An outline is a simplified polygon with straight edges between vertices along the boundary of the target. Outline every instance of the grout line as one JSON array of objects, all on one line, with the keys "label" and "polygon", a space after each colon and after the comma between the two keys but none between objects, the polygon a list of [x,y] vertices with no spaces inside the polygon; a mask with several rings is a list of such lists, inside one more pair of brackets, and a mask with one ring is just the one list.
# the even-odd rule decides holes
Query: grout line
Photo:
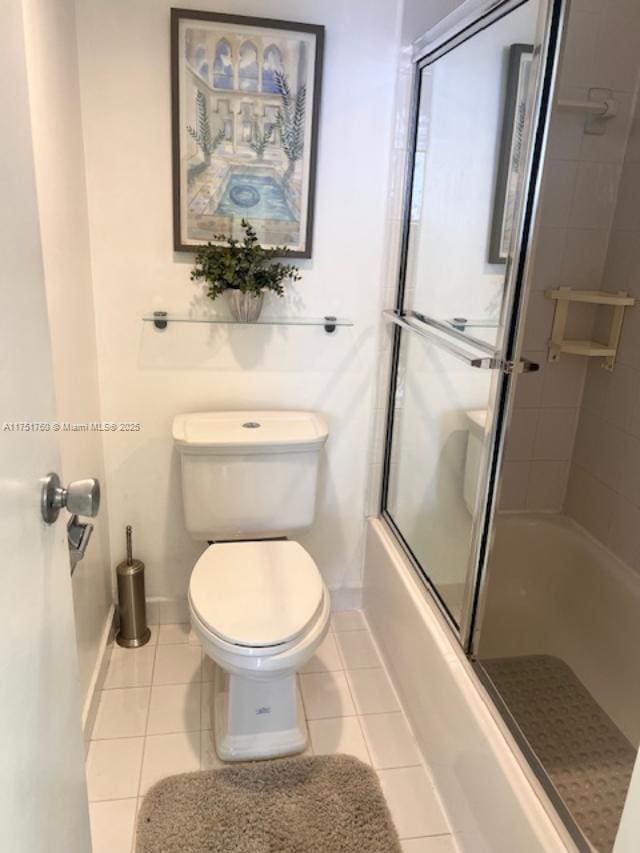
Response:
[{"label": "grout line", "polygon": [[[360,716],[366,717],[377,716],[400,715],[404,717],[404,712],[400,709],[389,711],[378,711],[374,712],[360,713]],[[413,732],[410,730],[413,737]]]},{"label": "grout line", "polygon": [[[372,764],[372,768],[378,773],[385,773],[388,771],[394,771],[408,769],[413,769],[417,768],[424,769],[422,764],[420,762],[407,764],[395,765],[381,767],[377,767]],[[427,775],[427,780],[429,785],[433,787],[431,780]]]},{"label": "grout line", "polygon": [[447,833],[434,833],[426,835],[412,836],[402,836],[400,840],[402,841],[417,840],[432,838],[453,838],[453,832],[449,832]]},{"label": "grout line", "polygon": [[305,715],[305,720],[308,722],[315,722],[332,719],[352,719],[358,716],[357,711],[352,714],[343,714],[338,716],[334,713],[327,716],[315,717],[307,718]]},{"label": "grout line", "polygon": [[137,796],[141,797],[141,784],[146,755],[148,722],[149,721],[151,701],[157,656],[158,645],[154,646],[154,652],[151,676],[152,686],[149,692],[149,701],[147,709],[147,714],[145,724],[145,734],[138,778],[137,792]]},{"label": "grout line", "polygon": [[308,722],[307,709],[302,688],[302,681],[300,673],[296,673],[296,692],[299,693],[303,709],[304,716],[306,722]]},{"label": "grout line", "polygon": [[136,802],[134,816],[133,828],[131,836],[131,842],[130,853],[136,853],[137,839],[137,824],[139,811],[141,803],[139,795],[136,799]]},{"label": "grout line", "polygon": [[358,716],[360,715],[360,711],[358,706],[356,702],[354,693],[351,687],[350,681],[348,675],[348,670],[344,670],[344,676],[345,680],[352,704],[355,710],[355,715]]},{"label": "grout line", "polygon": [[93,692],[88,710],[83,720],[83,740],[85,764],[87,759],[89,745],[92,740],[99,708],[100,702],[110,667],[113,651],[115,631],[114,626],[115,613],[112,613],[111,623],[106,645],[102,654],[102,660],[99,665],[98,673],[92,688]]},{"label": "grout line", "polygon": [[135,796],[124,797],[120,796],[111,798],[103,798],[95,800],[91,800],[88,802],[89,806],[100,803],[115,802],[126,800],[136,800],[138,799],[137,795]]},{"label": "grout line", "polygon": [[[136,735],[121,735],[109,737],[95,738],[92,739],[91,743],[104,743],[108,741],[123,740],[138,740],[146,738],[146,734],[138,734]],[[129,799],[133,797],[122,797],[119,799]]]},{"label": "grout line", "polygon": [[346,668],[344,658],[341,650],[340,645],[337,634],[333,634],[334,644],[337,652],[338,658],[341,664],[341,671],[344,671]]},{"label": "grout line", "polygon": [[166,682],[146,683],[135,684],[119,687],[105,688],[105,692],[110,692],[118,690],[142,689],[151,687],[180,686],[205,683],[212,683],[213,679],[205,681],[191,679],[186,681],[176,681]]},{"label": "grout line", "polygon": [[374,770],[373,763],[373,759],[364,731],[361,720],[360,715],[356,716],[357,723],[365,749],[367,755],[368,761],[369,766]]},{"label": "grout line", "polygon": [[344,667],[337,667],[339,668],[334,668],[326,669],[328,668],[320,669],[304,670],[298,671],[297,675],[317,675],[324,674],[329,675],[333,673],[337,673],[346,671]]},{"label": "grout line", "polygon": [[90,805],[97,803],[111,802],[132,801],[137,800],[137,796],[132,796],[124,797],[120,796],[115,798],[95,800],[90,801],[89,804]]},{"label": "grout line", "polygon": [[[373,759],[367,738],[362,725],[361,715],[356,715],[367,753],[371,760],[370,765],[376,772],[380,772],[390,770],[409,769],[423,766],[420,760],[406,764],[394,764],[389,766],[377,767],[373,764]],[[354,719],[354,716],[335,716],[333,717],[327,717],[309,720],[305,720],[312,723],[333,720]],[[337,754],[335,753],[325,753],[328,754]],[[392,712],[396,714],[401,712]]]},{"label": "grout line", "polygon": [[303,711],[305,726],[306,724],[307,736],[307,746],[305,751],[309,750],[311,755],[315,755],[315,750],[313,744],[311,731],[305,702],[301,684],[300,673],[296,673],[296,702],[299,695]]}]

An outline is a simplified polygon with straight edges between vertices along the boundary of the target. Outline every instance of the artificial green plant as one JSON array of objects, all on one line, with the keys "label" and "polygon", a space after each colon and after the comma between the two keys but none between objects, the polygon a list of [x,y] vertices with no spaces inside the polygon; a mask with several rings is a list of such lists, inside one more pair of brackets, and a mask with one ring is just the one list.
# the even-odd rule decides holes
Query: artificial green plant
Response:
[{"label": "artificial green plant", "polygon": [[263,248],[259,243],[256,231],[246,219],[241,219],[241,226],[246,236],[241,240],[224,235],[213,235],[216,243],[226,243],[226,245],[208,243],[197,250],[195,258],[195,266],[191,273],[191,280],[206,282],[208,297],[214,300],[226,290],[232,289],[257,296],[266,291],[272,291],[280,296],[284,295],[284,281],[288,279],[293,282],[301,279],[298,268],[290,264],[285,264],[274,259],[287,255],[288,251],[286,247]]}]

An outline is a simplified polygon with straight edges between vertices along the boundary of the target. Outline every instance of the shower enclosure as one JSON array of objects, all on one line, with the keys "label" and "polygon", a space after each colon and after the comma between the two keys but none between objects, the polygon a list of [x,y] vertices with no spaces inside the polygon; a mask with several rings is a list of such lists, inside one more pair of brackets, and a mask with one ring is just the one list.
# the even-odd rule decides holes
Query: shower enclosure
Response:
[{"label": "shower enclosure", "polygon": [[384,316],[393,332],[381,513],[439,606],[579,849],[612,850],[640,740],[640,685],[635,658],[640,620],[640,327],[633,292],[640,274],[640,123],[633,115],[640,62],[640,8],[595,2],[570,9],[560,0],[510,0],[475,4],[476,12],[452,31],[433,34],[415,51],[412,111],[397,302]]}]

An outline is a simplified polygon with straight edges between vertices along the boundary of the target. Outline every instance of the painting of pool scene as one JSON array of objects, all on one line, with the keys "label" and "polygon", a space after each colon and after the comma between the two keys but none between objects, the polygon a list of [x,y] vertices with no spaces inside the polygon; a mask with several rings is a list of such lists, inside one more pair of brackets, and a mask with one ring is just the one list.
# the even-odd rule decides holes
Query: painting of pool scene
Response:
[{"label": "painting of pool scene", "polygon": [[180,101],[174,105],[174,122],[178,121],[178,133],[174,126],[174,147],[178,142],[179,152],[174,151],[174,195],[174,225],[176,250],[188,250],[215,239],[214,235],[242,236],[240,221],[249,218],[263,246],[287,246],[292,256],[310,257],[317,107],[322,49],[322,27],[295,25],[305,30],[282,29],[280,22],[259,22],[273,26],[260,26],[252,19],[172,10],[176,30],[173,74],[179,74],[173,91]]}]

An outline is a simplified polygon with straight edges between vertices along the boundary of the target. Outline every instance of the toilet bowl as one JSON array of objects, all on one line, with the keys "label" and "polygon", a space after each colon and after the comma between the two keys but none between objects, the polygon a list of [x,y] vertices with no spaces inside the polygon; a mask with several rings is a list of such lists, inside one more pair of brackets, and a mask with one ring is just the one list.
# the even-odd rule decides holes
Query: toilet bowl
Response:
[{"label": "toilet bowl", "polygon": [[296,684],[296,673],[313,655],[328,631],[330,612],[330,597],[314,561],[299,543],[285,539],[213,544],[207,549],[194,566],[189,587],[189,604],[192,626],[206,653],[217,665],[211,706],[217,753],[225,761],[256,759],[289,754],[306,749],[308,737]]},{"label": "toilet bowl", "polygon": [[191,623],[207,655],[217,664],[211,703],[216,749],[221,759],[228,761],[267,758],[303,751],[309,740],[297,688],[296,672],[309,660],[328,632],[331,599],[315,562],[303,547],[286,536],[311,525],[315,511],[319,462],[329,431],[322,416],[313,412],[283,411],[235,411],[182,414],[173,419],[173,436],[181,458],[182,490],[186,527],[194,538],[211,543],[193,567],[188,592]]}]

